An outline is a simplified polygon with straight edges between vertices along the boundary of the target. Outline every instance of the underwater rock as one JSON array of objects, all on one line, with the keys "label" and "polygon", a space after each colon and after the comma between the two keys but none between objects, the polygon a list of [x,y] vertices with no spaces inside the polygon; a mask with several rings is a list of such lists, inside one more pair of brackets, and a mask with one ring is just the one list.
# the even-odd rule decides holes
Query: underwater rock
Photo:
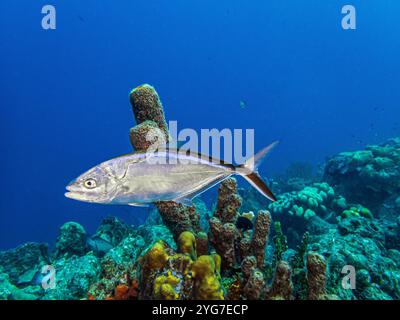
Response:
[{"label": "underwater rock", "polygon": [[39,299],[40,294],[36,288],[36,290],[31,287],[27,287],[22,289],[18,287],[11,283],[8,275],[0,272],[0,300],[35,300]]},{"label": "underwater rock", "polygon": [[125,223],[119,219],[115,217],[105,217],[97,230],[95,234],[87,239],[87,247],[88,251],[93,251],[98,257],[102,257],[109,251],[116,246],[131,233],[133,229]]},{"label": "underwater rock", "polygon": [[66,300],[86,298],[90,285],[98,280],[101,270],[100,264],[98,258],[92,253],[87,253],[89,254],[79,257],[75,255],[69,258],[62,258],[54,262],[53,265],[56,271],[56,285],[54,289],[48,289],[43,297],[44,300]]},{"label": "underwater rock", "polygon": [[387,141],[379,145],[373,145],[367,146],[365,150],[350,152],[343,152],[331,158],[326,165],[324,175],[324,180],[333,185],[342,193],[346,194],[346,198],[350,201],[355,203],[359,203],[375,211],[379,211],[385,201],[394,195],[400,194],[400,138],[395,138]]},{"label": "underwater rock", "polygon": [[[371,289],[376,296],[396,298],[399,294],[399,278],[393,275],[398,274],[399,267],[398,263],[392,259],[380,241],[382,241],[381,235],[374,235],[373,230],[369,231],[370,226],[366,225],[367,232],[357,230],[355,234],[336,230],[332,230],[326,234],[315,236],[310,236],[310,241],[309,248],[325,257],[327,261],[327,293],[336,295],[341,299],[363,299],[367,296],[371,297],[374,296],[367,292]],[[341,281],[343,277],[342,268],[347,265],[353,266],[357,270],[368,270],[371,279],[370,286],[367,288],[358,285],[358,278],[355,290],[347,290],[342,287]],[[381,285],[388,282],[388,274],[392,275],[390,278],[394,283],[385,287]],[[361,220],[361,224],[365,221],[369,222],[371,220],[364,218],[356,218]],[[356,223],[355,230],[360,229],[360,223]],[[362,236],[358,232],[362,232]],[[348,223],[352,225],[351,221]],[[368,234],[370,238],[366,237]]]},{"label": "underwater rock", "polygon": [[11,250],[0,252],[0,269],[9,276],[10,280],[15,284],[27,281],[27,274],[31,275],[30,281],[33,280],[36,273],[41,271],[42,266],[50,264],[50,259],[48,255],[48,244],[29,242]]},{"label": "underwater rock", "polygon": [[166,225],[161,224],[153,225],[145,224],[141,226],[139,226],[137,230],[138,234],[142,236],[146,244],[146,246],[150,246],[156,242],[156,241],[161,240],[168,244],[172,249],[176,249],[176,244],[173,235],[170,230],[170,229],[165,226]]},{"label": "underwater rock", "polygon": [[74,255],[81,256],[85,254],[86,250],[86,232],[84,228],[79,224],[75,222],[68,222],[61,226],[59,235],[57,239],[55,252],[54,253],[54,257],[57,259],[63,257],[70,257]]},{"label": "underwater rock", "polygon": [[100,227],[96,230],[95,236],[103,239],[108,242],[114,247],[116,246],[132,232],[132,228],[118,218],[110,216],[102,220]]},{"label": "underwater rock", "polygon": [[[124,288],[128,287],[128,291],[124,293],[127,294],[130,289],[135,290],[131,287],[133,281],[137,278],[136,271],[136,263],[139,256],[146,247],[145,240],[139,235],[130,234],[130,235],[120,242],[119,245],[109,251],[103,258],[100,263],[101,267],[101,271],[100,278],[94,283],[92,283],[88,291],[89,294],[92,299],[105,299],[114,298],[119,299],[122,297],[114,295],[118,292],[117,287],[120,285],[126,287],[120,287],[121,291]],[[129,294],[133,294],[131,290]]]}]

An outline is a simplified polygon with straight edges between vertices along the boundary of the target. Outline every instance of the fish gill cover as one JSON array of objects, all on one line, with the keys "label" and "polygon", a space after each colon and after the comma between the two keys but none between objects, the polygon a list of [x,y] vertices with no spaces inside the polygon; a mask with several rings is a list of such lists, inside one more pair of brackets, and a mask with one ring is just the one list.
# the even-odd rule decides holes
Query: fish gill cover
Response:
[{"label": "fish gill cover", "polygon": [[[84,6],[74,0],[66,4],[56,1],[53,8],[58,10],[57,27],[33,31],[37,17],[25,13],[38,11],[33,4],[24,3],[24,15],[13,15],[20,7],[19,1],[1,3],[1,47],[6,54],[1,59],[1,82],[2,126],[7,147],[2,158],[4,182],[1,186],[0,299],[13,300],[320,300],[400,300],[400,173],[399,92],[394,86],[400,79],[397,57],[400,51],[398,27],[390,24],[400,9],[399,3],[388,1],[381,5],[366,0],[353,3],[363,17],[363,28],[343,28],[342,19],[352,10],[340,14],[342,7],[306,0],[298,4],[284,4],[279,1],[242,3],[231,1],[184,5],[178,0],[167,5],[132,1],[124,3],[124,12],[115,9],[108,0],[101,4],[90,1]],[[199,129],[209,127],[250,127],[255,129],[257,146],[261,148],[278,137],[283,142],[268,161],[268,171],[262,166],[259,171],[277,199],[271,202],[255,189],[232,177],[223,180],[214,191],[210,190],[189,202],[159,201],[147,209],[130,207],[83,204],[64,198],[64,187],[75,174],[114,155],[149,149],[149,132],[156,130],[166,141],[170,140],[167,121],[173,117],[184,126]],[[133,83],[136,87],[129,96],[136,125],[129,131],[132,120],[125,96]],[[21,20],[12,33],[9,28],[16,17]],[[155,88],[145,82],[154,83],[162,94],[165,109]],[[379,18],[385,19],[387,26],[372,24]],[[32,52],[32,60],[25,62],[26,52]]]}]

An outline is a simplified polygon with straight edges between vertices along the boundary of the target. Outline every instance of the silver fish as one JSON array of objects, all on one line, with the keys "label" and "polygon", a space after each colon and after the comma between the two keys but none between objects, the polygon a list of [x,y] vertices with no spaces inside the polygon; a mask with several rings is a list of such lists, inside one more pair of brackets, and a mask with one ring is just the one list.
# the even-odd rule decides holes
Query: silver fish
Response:
[{"label": "silver fish", "polygon": [[264,157],[278,142],[274,142],[241,165],[237,166],[199,154],[192,154],[174,149],[164,149],[153,152],[138,152],[118,157],[99,164],[86,172],[73,181],[66,187],[69,192],[65,193],[66,197],[80,201],[105,204],[123,204],[135,206],[146,206],[157,201],[173,201],[192,206],[192,199],[232,175],[239,175],[244,178],[263,195],[272,201],[276,201],[275,197],[257,173],[257,168]]}]

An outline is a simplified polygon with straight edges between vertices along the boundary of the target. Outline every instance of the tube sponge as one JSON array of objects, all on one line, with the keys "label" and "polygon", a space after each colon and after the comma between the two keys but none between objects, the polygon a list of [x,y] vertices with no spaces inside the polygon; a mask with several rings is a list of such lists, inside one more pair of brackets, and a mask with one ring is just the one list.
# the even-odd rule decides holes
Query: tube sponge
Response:
[{"label": "tube sponge", "polygon": [[186,231],[181,233],[178,239],[177,243],[179,252],[186,254],[190,256],[192,260],[196,260],[197,258],[196,245],[196,241],[195,237],[192,232]]},{"label": "tube sponge", "polygon": [[280,261],[277,265],[274,279],[270,290],[267,297],[271,300],[288,300],[292,299],[293,285],[291,279],[291,270],[289,264],[285,261]]},{"label": "tube sponge", "polygon": [[148,120],[154,121],[157,125],[163,132],[165,135],[165,137],[169,137],[168,130],[166,122],[162,104],[160,99],[155,89],[151,86],[147,84],[144,84],[132,90],[130,94],[130,100],[132,108],[137,124],[140,124]]},{"label": "tube sponge", "polygon": [[326,264],[325,260],[323,256],[317,253],[313,252],[309,252],[307,256],[307,279],[309,290],[309,300],[322,300],[326,298]]},{"label": "tube sponge", "polygon": [[194,298],[201,300],[223,300],[224,298],[223,290],[220,284],[219,279],[218,266],[220,259],[218,255],[212,256],[207,255],[203,255],[198,258],[192,265],[192,271],[195,282],[194,285]]},{"label": "tube sponge", "polygon": [[256,219],[255,226],[252,238],[251,247],[252,251],[254,255],[257,259],[257,264],[260,269],[264,267],[264,263],[265,249],[268,239],[269,235],[271,220],[271,214],[265,210],[261,210],[258,214]]},{"label": "tube sponge", "polygon": [[159,240],[161,241],[158,241],[145,253],[144,258],[144,267],[151,270],[156,269],[160,269],[164,267],[165,266],[168,259],[168,255],[165,249],[165,245],[163,241]]},{"label": "tube sponge", "polygon": [[154,284],[154,298],[160,300],[175,300],[179,298],[179,295],[176,289],[180,282],[180,279],[176,277],[169,272],[168,271],[167,275],[161,275],[156,278]]}]

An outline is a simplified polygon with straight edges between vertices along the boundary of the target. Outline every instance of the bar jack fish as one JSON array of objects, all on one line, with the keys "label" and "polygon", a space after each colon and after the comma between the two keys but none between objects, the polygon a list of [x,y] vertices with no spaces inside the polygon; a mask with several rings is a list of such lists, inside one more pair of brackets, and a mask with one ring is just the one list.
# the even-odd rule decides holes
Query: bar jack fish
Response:
[{"label": "bar jack fish", "polygon": [[160,201],[173,201],[191,206],[193,198],[233,175],[239,175],[249,182],[254,188],[271,201],[275,202],[276,198],[261,178],[257,171],[258,166],[269,152],[278,142],[275,142],[260,151],[241,165],[237,166],[206,156],[176,149],[164,148],[151,152],[137,152],[121,156],[102,163],[84,173],[74,180],[65,188],[69,191],[64,195],[69,198],[90,203],[113,204],[137,206],[147,206],[152,203]]}]

